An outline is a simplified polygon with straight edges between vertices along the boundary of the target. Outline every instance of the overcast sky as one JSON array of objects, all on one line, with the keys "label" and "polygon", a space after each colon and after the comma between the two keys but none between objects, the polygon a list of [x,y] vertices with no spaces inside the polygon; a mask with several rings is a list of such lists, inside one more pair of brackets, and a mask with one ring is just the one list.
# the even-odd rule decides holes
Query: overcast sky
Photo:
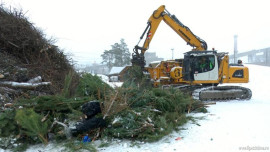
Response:
[{"label": "overcast sky", "polygon": [[[106,50],[110,49],[113,44],[120,41],[121,38],[125,39],[131,53],[134,46],[138,43],[139,39],[147,24],[147,20],[160,5],[165,5],[167,10],[174,15],[196,35],[207,42],[209,49],[214,48],[219,51],[233,53],[234,45],[234,35],[238,35],[238,48],[239,52],[270,47],[270,0],[171,0],[135,0],[133,1],[127,0],[33,0],[0,0],[5,5],[23,9],[27,16],[37,27],[42,29],[46,33],[48,37],[53,37],[57,39],[56,45],[65,50],[66,53],[73,54],[72,58],[79,64],[90,64],[95,62],[100,63],[101,59],[100,55]],[[157,52],[157,55],[166,59],[171,59],[172,55],[171,49],[174,48],[174,58],[183,57],[183,53],[192,49],[168,26],[162,21],[150,45],[149,52]]]}]

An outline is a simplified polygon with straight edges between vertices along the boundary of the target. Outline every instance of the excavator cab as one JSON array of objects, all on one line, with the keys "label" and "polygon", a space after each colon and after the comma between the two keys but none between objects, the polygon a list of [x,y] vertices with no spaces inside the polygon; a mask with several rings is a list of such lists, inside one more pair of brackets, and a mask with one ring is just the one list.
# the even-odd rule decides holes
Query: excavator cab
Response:
[{"label": "excavator cab", "polygon": [[216,54],[216,51],[192,51],[185,53],[183,67],[183,80],[186,81],[192,81],[190,82],[197,81],[201,81],[201,83],[209,83],[209,80],[218,80],[218,62]]}]

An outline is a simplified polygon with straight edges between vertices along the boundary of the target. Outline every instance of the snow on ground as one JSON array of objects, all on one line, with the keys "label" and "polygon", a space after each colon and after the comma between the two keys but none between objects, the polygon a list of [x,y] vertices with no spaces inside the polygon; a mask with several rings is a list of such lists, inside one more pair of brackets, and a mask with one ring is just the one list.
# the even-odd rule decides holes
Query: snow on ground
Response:
[{"label": "snow on ground", "polygon": [[108,76],[100,74],[97,75],[101,78],[101,79],[112,87],[114,88],[117,87],[121,87],[123,83],[124,82],[109,82],[109,80]]},{"label": "snow on ground", "polygon": [[[270,67],[259,66],[255,65],[248,65],[250,72],[250,82],[247,84],[237,84],[251,89],[253,94],[252,99],[247,101],[241,101],[219,102],[215,105],[210,106],[208,109],[209,113],[203,114],[191,114],[198,118],[203,117],[203,119],[198,119],[196,124],[190,122],[182,127],[186,129],[179,132],[175,132],[154,143],[137,143],[136,146],[130,147],[134,144],[129,141],[116,141],[109,147],[99,149],[100,151],[113,152],[115,151],[120,152],[142,152],[140,151],[151,152],[164,151],[169,152],[174,151],[197,152],[236,152],[253,150],[253,151],[270,151],[270,91],[269,93],[270,82],[268,79],[270,75]],[[182,138],[179,140],[174,140],[178,137]],[[255,150],[253,149],[266,149],[264,150]]]}]

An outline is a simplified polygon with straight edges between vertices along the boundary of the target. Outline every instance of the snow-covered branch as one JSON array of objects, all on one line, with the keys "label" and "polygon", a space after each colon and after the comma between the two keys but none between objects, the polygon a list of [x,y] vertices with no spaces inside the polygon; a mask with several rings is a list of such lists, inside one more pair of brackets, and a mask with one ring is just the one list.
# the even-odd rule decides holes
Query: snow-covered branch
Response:
[{"label": "snow-covered branch", "polygon": [[27,81],[29,83],[37,83],[42,82],[42,80],[41,76],[38,76],[34,78]]},{"label": "snow-covered branch", "polygon": [[0,86],[2,86],[14,88],[32,89],[34,89],[40,86],[44,86],[51,85],[51,82],[41,82],[41,80],[42,80],[40,76],[37,77],[32,79],[31,79],[27,82],[20,82],[6,81],[0,82]]}]

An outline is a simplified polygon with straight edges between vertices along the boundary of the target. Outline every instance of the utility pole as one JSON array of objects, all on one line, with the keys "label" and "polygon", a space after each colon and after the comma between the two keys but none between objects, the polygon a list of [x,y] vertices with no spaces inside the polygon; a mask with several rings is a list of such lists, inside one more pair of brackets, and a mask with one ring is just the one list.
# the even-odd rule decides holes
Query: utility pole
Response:
[{"label": "utility pole", "polygon": [[268,59],[269,51],[267,50],[266,49],[264,53],[265,57],[265,63],[268,67]]},{"label": "utility pole", "polygon": [[237,47],[237,37],[239,36],[235,35],[234,36],[234,63],[237,63],[237,56],[238,52]]},{"label": "utility pole", "polygon": [[174,58],[174,48],[170,49],[172,50],[172,61]]}]

